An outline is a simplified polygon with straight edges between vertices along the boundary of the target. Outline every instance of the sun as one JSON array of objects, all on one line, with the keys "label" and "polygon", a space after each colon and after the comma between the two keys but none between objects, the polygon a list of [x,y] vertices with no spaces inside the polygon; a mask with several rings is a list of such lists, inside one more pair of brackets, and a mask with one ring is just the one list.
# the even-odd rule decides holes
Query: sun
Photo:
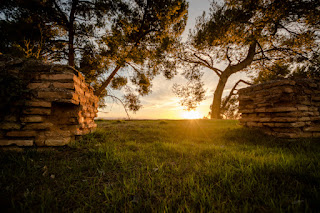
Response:
[{"label": "sun", "polygon": [[200,113],[197,111],[186,111],[182,113],[182,117],[185,119],[200,119],[202,117]]}]

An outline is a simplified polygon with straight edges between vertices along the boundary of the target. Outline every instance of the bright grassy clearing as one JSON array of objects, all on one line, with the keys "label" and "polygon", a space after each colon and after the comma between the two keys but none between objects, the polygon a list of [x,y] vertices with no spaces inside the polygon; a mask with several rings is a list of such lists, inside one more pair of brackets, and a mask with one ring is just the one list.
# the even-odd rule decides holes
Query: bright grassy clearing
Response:
[{"label": "bright grassy clearing", "polygon": [[98,122],[100,129],[68,147],[42,150],[26,149],[22,152],[10,151],[1,151],[0,160],[0,206],[6,210],[21,211],[66,212],[64,211],[95,212],[123,211],[148,212],[154,211],[163,212],[201,212],[214,211],[219,212],[242,211],[258,212],[305,211],[320,211],[320,143],[315,140],[306,140],[288,141],[266,136],[258,132],[240,127],[237,121],[227,121],[193,120],[195,121],[110,121]]}]

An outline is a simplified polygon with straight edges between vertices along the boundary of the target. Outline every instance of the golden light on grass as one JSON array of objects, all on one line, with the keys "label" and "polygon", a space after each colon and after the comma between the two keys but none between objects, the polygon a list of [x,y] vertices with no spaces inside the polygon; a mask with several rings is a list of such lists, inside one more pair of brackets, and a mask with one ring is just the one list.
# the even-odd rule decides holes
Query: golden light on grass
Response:
[{"label": "golden light on grass", "polygon": [[202,118],[202,114],[201,116],[200,112],[196,111],[186,111],[181,114],[182,118],[187,119],[198,119]]}]

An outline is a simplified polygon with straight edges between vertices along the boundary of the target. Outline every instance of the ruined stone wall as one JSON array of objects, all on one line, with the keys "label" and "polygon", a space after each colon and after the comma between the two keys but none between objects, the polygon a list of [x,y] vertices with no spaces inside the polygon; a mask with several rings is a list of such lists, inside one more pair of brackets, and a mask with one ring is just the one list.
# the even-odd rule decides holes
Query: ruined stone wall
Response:
[{"label": "ruined stone wall", "polygon": [[290,138],[313,137],[320,137],[320,80],[301,79],[297,80],[286,79],[286,80],[271,81],[263,84],[256,85],[239,90],[239,111],[241,115],[240,123],[245,126],[259,128],[268,134],[279,137]]},{"label": "ruined stone wall", "polygon": [[17,59],[1,56],[0,59],[0,70],[16,76],[26,82],[26,86],[27,92],[22,103],[13,103],[8,112],[2,112],[0,124],[0,145],[8,145],[15,144],[19,146],[59,146],[64,145],[75,139],[76,136],[86,134],[93,130],[96,126],[93,118],[97,115],[98,99],[93,93],[93,90],[85,81],[84,77],[76,70],[68,66],[45,64],[38,61]]}]

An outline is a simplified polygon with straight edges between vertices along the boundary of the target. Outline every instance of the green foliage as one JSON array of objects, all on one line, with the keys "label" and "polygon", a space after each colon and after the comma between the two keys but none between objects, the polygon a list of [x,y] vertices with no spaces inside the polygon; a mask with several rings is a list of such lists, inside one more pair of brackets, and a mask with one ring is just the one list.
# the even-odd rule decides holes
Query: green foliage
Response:
[{"label": "green foliage", "polygon": [[125,107],[131,111],[135,112],[134,113],[138,111],[142,106],[140,101],[136,95],[132,93],[127,93],[129,94],[124,95],[125,105]]},{"label": "green foliage", "polygon": [[[238,98],[239,97],[234,95],[234,96],[231,97],[224,108],[221,108],[221,113],[224,119],[239,119],[240,117],[240,113],[238,111],[239,102]],[[227,97],[226,97],[222,99],[222,103],[224,103],[226,101]]]},{"label": "green foliage", "polygon": [[194,121],[166,121],[164,125],[157,121],[99,121],[99,129],[95,132],[67,147],[47,149],[25,149],[21,151],[0,150],[0,162],[6,162],[0,166],[0,194],[3,211],[34,212],[44,211],[55,212],[166,212],[297,212],[318,212],[320,208],[319,200],[320,174],[319,160],[320,146],[317,140],[304,139],[293,141],[282,140],[266,136],[257,131],[241,128],[236,121],[225,120],[221,121],[198,120]]},{"label": "green foliage", "polygon": [[127,84],[127,78],[119,76],[118,77],[114,77],[112,80],[111,88],[112,87],[114,89],[120,89]]},{"label": "green foliage", "polygon": [[173,85],[173,91],[181,100],[180,104],[188,111],[196,109],[198,103],[199,103],[205,99],[205,92],[206,92],[203,88],[203,83],[201,82],[193,82],[185,86],[183,86],[176,84]]},{"label": "green foliage", "polygon": [[175,51],[175,45],[184,30],[187,19],[187,9],[188,5],[185,0],[157,0],[155,1],[133,1],[120,7],[120,12],[114,20],[112,25],[103,38],[104,47],[102,54],[113,63],[122,67],[131,67],[137,73],[135,77],[148,76],[152,77],[162,71],[166,77],[171,78],[175,67],[171,65],[175,62],[169,60],[167,55]]},{"label": "green foliage", "polygon": [[81,58],[80,63],[79,71],[83,74],[84,74],[86,82],[92,85],[99,85],[98,79],[102,77],[105,72],[106,67],[109,66],[108,62],[105,60],[103,58],[99,53],[100,52],[96,51],[95,45],[91,44],[86,44],[83,49],[83,54]]},{"label": "green foliage", "polygon": [[273,64],[270,68],[266,67],[265,69],[258,73],[258,77],[257,75],[253,80],[254,85],[255,84],[262,83],[273,80],[277,80],[282,79],[289,76],[290,72],[289,65],[281,63],[275,63],[277,64]]},{"label": "green foliage", "polygon": [[[130,1],[119,6],[119,12],[116,16],[111,26],[106,30],[106,34],[102,37],[101,54],[108,63],[114,65],[106,71],[110,76],[113,71],[119,67],[121,75],[128,76],[133,84],[137,87],[135,95],[130,89],[130,93],[124,96],[126,104],[130,110],[136,111],[141,107],[138,99],[138,95],[143,96],[150,93],[152,85],[151,81],[157,75],[161,73],[168,79],[172,78],[176,73],[176,62],[170,57],[176,50],[176,46],[185,27],[187,19],[187,9],[188,5],[185,0],[157,0],[153,1]],[[101,86],[97,92],[97,96],[104,89],[110,85],[105,83],[104,87]],[[106,80],[102,80],[100,85],[102,84]],[[136,102],[139,105],[135,106]]]}]

